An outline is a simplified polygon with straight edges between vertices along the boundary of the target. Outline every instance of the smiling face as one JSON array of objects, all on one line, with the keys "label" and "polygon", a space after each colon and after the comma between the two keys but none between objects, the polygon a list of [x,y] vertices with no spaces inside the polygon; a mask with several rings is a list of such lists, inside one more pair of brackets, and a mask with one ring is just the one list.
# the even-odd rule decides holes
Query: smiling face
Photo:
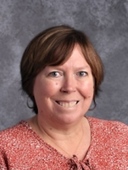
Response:
[{"label": "smiling face", "polygon": [[79,121],[84,115],[88,110],[91,104],[93,97],[94,89],[94,85],[93,78],[90,66],[89,66],[84,57],[79,46],[80,45],[75,45],[75,46],[69,58],[64,64],[57,66],[47,66],[43,71],[38,74],[35,80],[34,89],[34,94],[35,100],[37,104],[38,110],[38,116],[42,119],[50,123],[71,123]]}]

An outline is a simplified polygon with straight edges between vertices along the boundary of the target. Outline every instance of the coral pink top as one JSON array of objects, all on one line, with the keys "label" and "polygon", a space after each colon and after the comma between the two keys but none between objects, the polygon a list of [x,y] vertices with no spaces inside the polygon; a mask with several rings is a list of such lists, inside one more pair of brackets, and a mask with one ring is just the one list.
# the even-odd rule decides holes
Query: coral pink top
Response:
[{"label": "coral pink top", "polygon": [[122,123],[114,121],[107,121],[89,117],[88,119],[90,124],[91,130],[91,143],[90,147],[83,160],[78,160],[77,156],[73,155],[71,159],[67,158],[61,154],[55,149],[43,141],[32,129],[27,122],[23,121],[16,125],[0,132],[0,170],[59,170],[128,170],[128,126]]}]

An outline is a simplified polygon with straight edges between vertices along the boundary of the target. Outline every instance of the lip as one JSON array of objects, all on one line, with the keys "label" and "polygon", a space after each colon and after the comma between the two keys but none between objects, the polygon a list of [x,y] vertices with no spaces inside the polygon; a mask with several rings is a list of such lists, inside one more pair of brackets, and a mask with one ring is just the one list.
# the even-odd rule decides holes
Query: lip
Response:
[{"label": "lip", "polygon": [[72,108],[76,106],[79,102],[79,100],[66,101],[62,101],[56,100],[58,101],[55,101],[58,105],[64,108]]}]

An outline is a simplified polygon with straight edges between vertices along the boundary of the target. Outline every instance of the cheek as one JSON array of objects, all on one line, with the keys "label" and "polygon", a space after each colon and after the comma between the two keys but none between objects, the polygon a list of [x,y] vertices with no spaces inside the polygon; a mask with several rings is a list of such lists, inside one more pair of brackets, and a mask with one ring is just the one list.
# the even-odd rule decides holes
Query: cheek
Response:
[{"label": "cheek", "polygon": [[82,84],[81,85],[81,89],[83,93],[83,95],[84,93],[86,97],[87,95],[91,97],[93,97],[94,91],[94,85],[93,81],[89,81],[87,82],[86,82]]},{"label": "cheek", "polygon": [[38,82],[38,84],[35,84],[35,91],[39,93],[37,94],[40,95],[41,97],[48,96],[46,97],[54,95],[59,89],[59,83],[58,82],[48,81],[40,81],[42,82]]}]

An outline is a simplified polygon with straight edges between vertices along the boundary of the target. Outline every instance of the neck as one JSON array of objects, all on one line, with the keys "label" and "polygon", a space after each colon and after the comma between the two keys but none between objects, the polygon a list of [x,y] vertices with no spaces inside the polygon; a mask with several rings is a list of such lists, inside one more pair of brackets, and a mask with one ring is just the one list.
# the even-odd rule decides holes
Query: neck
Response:
[{"label": "neck", "polygon": [[37,115],[34,117],[34,120],[35,124],[41,133],[50,137],[54,139],[68,139],[77,135],[81,133],[79,132],[83,133],[82,130],[87,128],[85,127],[87,124],[88,123],[85,117],[84,117],[80,120],[74,123],[70,124],[63,125],[61,124],[57,124],[53,125],[52,123],[52,125],[42,119]]},{"label": "neck", "polygon": [[47,122],[41,121],[37,114],[36,116],[29,120],[29,122],[38,135],[47,143],[58,150],[61,153],[67,157],[70,158],[75,154],[76,155],[80,158],[84,158],[83,157],[85,153],[82,147],[83,144],[85,150],[86,146],[86,144],[88,149],[90,142],[90,131],[88,122],[86,118],[84,117],[76,124],[66,126],[66,128],[64,125],[64,128],[52,127],[47,124]]}]

